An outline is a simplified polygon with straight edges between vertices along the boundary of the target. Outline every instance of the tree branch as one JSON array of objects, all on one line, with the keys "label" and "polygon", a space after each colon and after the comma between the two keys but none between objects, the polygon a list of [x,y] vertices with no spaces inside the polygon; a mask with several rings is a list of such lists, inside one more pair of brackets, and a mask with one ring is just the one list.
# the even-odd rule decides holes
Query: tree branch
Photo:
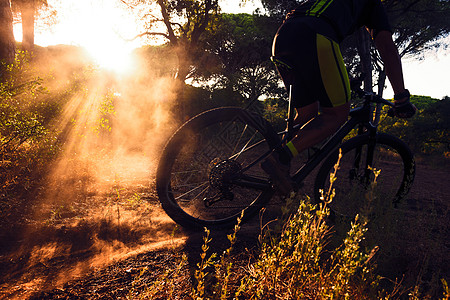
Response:
[{"label": "tree branch", "polygon": [[171,25],[170,18],[163,0],[157,0],[157,2],[161,9],[161,12],[163,17],[163,21],[165,24],[168,31],[168,39],[176,46],[178,42],[178,40],[174,33],[173,29]]},{"label": "tree branch", "polygon": [[141,33],[130,39],[126,39],[126,41],[132,41],[145,36],[151,36],[149,35],[156,36],[162,36],[168,39],[169,39],[169,36],[167,34],[159,32],[150,32],[149,31]]}]

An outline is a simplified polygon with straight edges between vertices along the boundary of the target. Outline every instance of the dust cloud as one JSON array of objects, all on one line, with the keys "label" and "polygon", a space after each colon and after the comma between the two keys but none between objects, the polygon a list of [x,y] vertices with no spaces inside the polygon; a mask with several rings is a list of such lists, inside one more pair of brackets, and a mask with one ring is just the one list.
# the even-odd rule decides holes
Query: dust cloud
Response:
[{"label": "dust cloud", "polygon": [[166,140],[179,124],[174,119],[172,109],[176,96],[170,76],[161,76],[147,64],[137,63],[141,67],[128,74],[118,74],[95,68],[78,69],[75,80],[73,71],[82,60],[73,55],[59,55],[59,64],[50,63],[51,56],[44,64],[53,74],[54,80],[48,83],[49,89],[65,95],[68,99],[61,108],[60,115],[54,124],[62,150],[56,161],[51,165],[33,208],[34,212],[24,233],[15,250],[7,259],[10,272],[0,282],[0,299],[2,294],[9,298],[25,299],[35,291],[55,288],[96,268],[103,267],[113,262],[141,252],[163,247],[171,247],[184,241],[184,237],[159,206],[155,190],[155,172],[160,154]]}]

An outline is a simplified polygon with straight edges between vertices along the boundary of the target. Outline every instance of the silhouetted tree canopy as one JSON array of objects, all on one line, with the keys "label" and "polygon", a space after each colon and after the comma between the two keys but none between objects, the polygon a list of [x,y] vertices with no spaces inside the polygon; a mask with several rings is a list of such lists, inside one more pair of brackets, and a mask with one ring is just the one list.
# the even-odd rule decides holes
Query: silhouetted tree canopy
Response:
[{"label": "silhouetted tree canopy", "polygon": [[401,56],[411,54],[415,55],[426,49],[440,45],[436,43],[439,39],[449,34],[450,30],[450,1],[434,0],[385,0],[384,2],[394,31],[395,41],[399,48]]},{"label": "silhouetted tree canopy", "polygon": [[[383,2],[386,8],[393,30],[395,41],[400,51],[400,56],[411,55],[421,55],[423,51],[434,47],[445,46],[438,43],[441,39],[449,34],[450,26],[450,1],[434,0],[385,0]],[[286,13],[303,1],[300,0],[260,0],[269,15],[273,16],[282,21]],[[356,53],[355,48],[358,42],[358,38],[353,36],[344,41],[342,47],[343,55],[350,70],[355,70],[359,69],[360,59],[355,57]],[[377,72],[383,72],[383,65],[375,50],[372,48],[373,63]],[[384,85],[384,79],[379,82],[380,85]]]},{"label": "silhouetted tree canopy", "polygon": [[[447,47],[448,45],[441,44],[442,38],[448,35],[450,31],[450,1],[432,0],[405,0],[401,1],[393,0],[384,1],[394,32],[394,39],[397,46],[399,48],[400,56],[413,56],[422,58],[424,53],[428,50],[443,47]],[[378,74],[378,80],[379,92],[381,92],[385,82],[384,66],[377,52],[372,49],[372,54],[374,67]]]},{"label": "silhouetted tree canopy", "polygon": [[[173,75],[182,82],[192,77],[193,73],[192,62],[199,57],[203,56],[203,49],[199,48],[200,40],[205,31],[216,22],[219,9],[218,0],[204,0],[200,1],[190,0],[121,0],[131,8],[143,6],[148,8],[140,18],[146,23],[145,27],[138,37],[147,37],[162,38],[170,47],[174,48],[178,61],[177,73]],[[155,6],[156,4],[157,9],[150,9]]]},{"label": "silhouetted tree canopy", "polygon": [[267,95],[279,93],[278,77],[270,60],[272,40],[276,30],[276,26],[273,23],[272,19],[266,16],[261,16],[246,14],[221,14],[217,25],[209,30],[202,40],[203,46],[214,58],[212,66],[200,67],[198,74],[200,79],[207,80],[213,79],[216,83],[216,87],[223,88],[230,88],[238,92],[246,99],[256,99],[263,94]]}]

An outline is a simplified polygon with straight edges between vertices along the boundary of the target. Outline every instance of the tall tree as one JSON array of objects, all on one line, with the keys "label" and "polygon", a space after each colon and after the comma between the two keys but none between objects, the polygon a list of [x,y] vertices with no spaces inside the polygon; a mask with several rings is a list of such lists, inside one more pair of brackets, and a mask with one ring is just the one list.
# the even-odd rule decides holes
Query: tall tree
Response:
[{"label": "tall tree", "polygon": [[208,66],[200,68],[196,74],[203,76],[203,81],[208,81],[214,78],[217,83],[223,87],[230,88],[240,93],[242,97],[251,100],[256,100],[262,95],[278,94],[280,90],[277,81],[278,77],[273,66],[270,61],[272,40],[276,30],[276,26],[270,17],[245,14],[221,14],[218,25],[207,32],[202,40],[202,46],[210,55],[216,57],[210,61],[215,62],[211,72]]},{"label": "tall tree", "polygon": [[10,2],[9,0],[0,0],[0,81],[1,83],[4,72],[4,66],[13,62],[15,54],[15,41],[13,31],[13,27],[12,23],[13,21],[11,9]]},{"label": "tall tree", "polygon": [[159,9],[159,12],[148,12],[142,17],[146,22],[147,26],[146,30],[139,35],[139,37],[147,36],[154,37],[163,37],[170,47],[174,48],[178,61],[178,68],[176,73],[176,77],[179,81],[183,82],[192,76],[192,62],[203,55],[202,51],[199,47],[199,43],[202,36],[209,27],[216,21],[219,10],[218,0],[123,0],[121,1],[131,7],[135,7],[139,5],[145,5],[150,6],[155,3]]},{"label": "tall tree", "polygon": [[35,31],[35,24],[36,14],[39,8],[43,6],[47,6],[48,4],[46,0],[12,0],[13,8],[15,12],[20,12],[22,23],[22,46],[23,50],[28,51],[32,51],[34,47]]},{"label": "tall tree", "polygon": [[[394,32],[395,43],[399,47],[400,57],[413,56],[421,58],[425,51],[433,48],[437,48],[444,45],[439,43],[442,37],[447,36],[450,32],[450,1],[446,0],[385,0],[384,4],[388,13]],[[384,66],[377,52],[372,49],[372,54],[374,67],[378,74],[378,91],[381,93],[384,87],[386,76],[384,70]]]},{"label": "tall tree", "polygon": [[440,38],[450,33],[450,1],[446,0],[385,0],[384,3],[394,30],[395,41],[399,48],[401,56],[421,54],[422,51],[434,47],[439,47],[440,45],[436,43]]},{"label": "tall tree", "polygon": [[156,4],[160,11],[147,11],[142,18],[147,23],[147,29],[137,37],[162,37],[175,54],[177,61],[177,67],[174,75],[177,94],[177,100],[179,116],[183,121],[188,115],[186,107],[187,103],[187,98],[185,85],[185,81],[193,76],[194,68],[194,62],[200,60],[205,55],[205,51],[200,46],[200,40],[207,29],[215,24],[219,10],[218,0],[120,0],[131,8],[141,5],[149,6]]},{"label": "tall tree", "polygon": [[[297,6],[301,1],[297,0],[261,0],[261,2],[263,6],[269,14],[270,16],[275,18],[279,20],[281,22],[285,18],[286,14]],[[247,0],[242,0],[240,1],[244,2]]]}]

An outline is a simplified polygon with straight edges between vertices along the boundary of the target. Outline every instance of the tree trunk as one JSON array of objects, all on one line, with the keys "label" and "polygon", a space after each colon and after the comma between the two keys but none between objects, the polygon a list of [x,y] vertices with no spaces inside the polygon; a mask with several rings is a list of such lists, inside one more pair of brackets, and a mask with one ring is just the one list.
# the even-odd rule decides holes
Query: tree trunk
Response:
[{"label": "tree trunk", "polygon": [[23,50],[28,51],[32,51],[34,47],[34,34],[35,12],[36,5],[35,4],[35,0],[29,0],[22,2],[21,7],[22,27],[23,35],[22,42],[22,46]]},{"label": "tree trunk", "polygon": [[0,83],[3,77],[4,71],[4,64],[10,64],[14,62],[15,50],[15,41],[13,31],[13,24],[12,26],[13,19],[9,0],[0,0]]}]

